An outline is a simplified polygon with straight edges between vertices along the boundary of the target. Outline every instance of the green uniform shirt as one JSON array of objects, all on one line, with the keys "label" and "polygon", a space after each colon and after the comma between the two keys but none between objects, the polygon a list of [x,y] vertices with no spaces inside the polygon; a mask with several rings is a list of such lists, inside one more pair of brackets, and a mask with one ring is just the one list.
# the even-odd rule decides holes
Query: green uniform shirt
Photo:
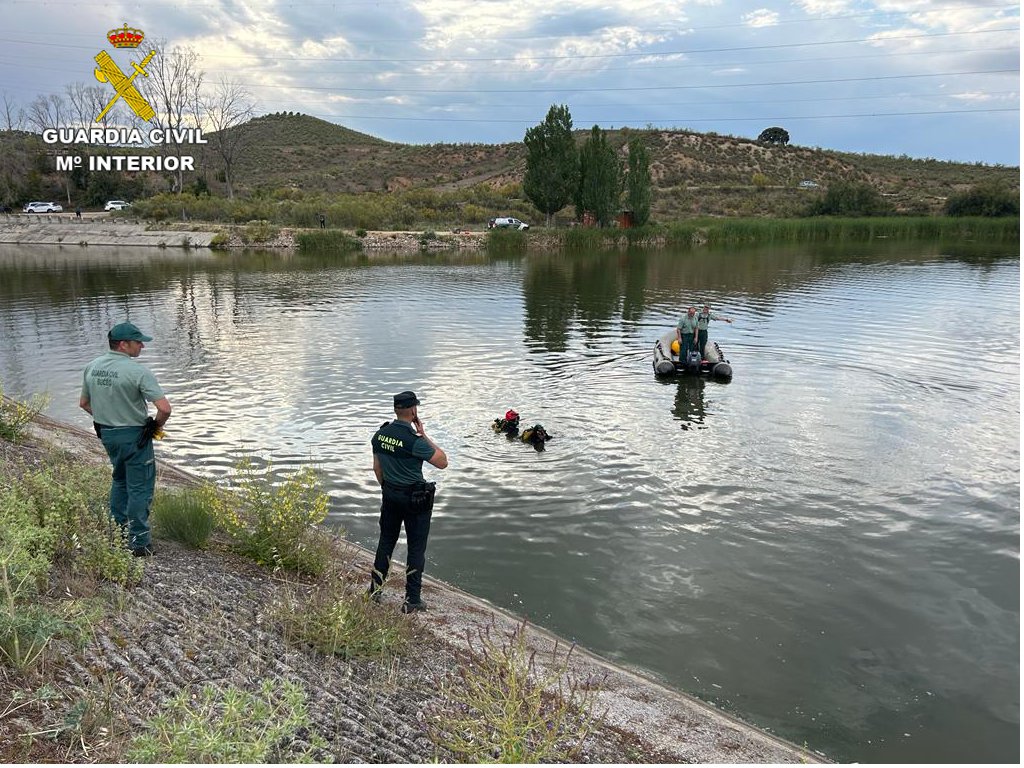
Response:
[{"label": "green uniform shirt", "polygon": [[677,327],[683,336],[693,336],[694,332],[698,327],[696,314],[692,318],[688,315],[681,318],[677,324]]},{"label": "green uniform shirt", "polygon": [[422,464],[433,456],[434,449],[428,441],[417,435],[410,423],[396,419],[380,428],[374,435],[371,442],[374,455],[379,458],[384,481],[397,486],[407,486],[423,481]]},{"label": "green uniform shirt", "polygon": [[696,314],[697,322],[697,326],[698,330],[708,330],[709,320],[718,320],[722,319],[712,312],[706,313],[708,314],[700,313]]},{"label": "green uniform shirt", "polygon": [[154,402],[165,397],[164,393],[153,374],[144,366],[126,354],[111,350],[90,363],[84,371],[81,397],[89,402],[95,422],[108,426],[141,426],[145,424],[148,413],[147,402]]}]

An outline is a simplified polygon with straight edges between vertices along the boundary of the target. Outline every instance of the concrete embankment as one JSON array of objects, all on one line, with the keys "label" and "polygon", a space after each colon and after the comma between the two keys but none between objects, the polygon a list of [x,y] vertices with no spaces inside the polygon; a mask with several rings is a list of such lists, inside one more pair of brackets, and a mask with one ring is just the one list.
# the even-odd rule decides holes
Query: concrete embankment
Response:
[{"label": "concrete embankment", "polygon": [[80,219],[73,213],[56,214],[37,214],[11,215],[0,217],[0,243],[9,244],[104,246],[145,246],[169,248],[178,247],[208,247],[216,232],[212,229],[205,231],[180,231],[170,228],[153,227],[139,221],[121,218],[115,218],[102,214],[84,214]]},{"label": "concrete embankment", "polygon": [[[0,216],[0,244],[150,247],[169,248],[208,248],[217,237],[216,246],[222,248],[297,249],[297,235],[304,230],[276,226],[267,240],[253,241],[245,225],[226,225],[178,222],[153,225],[140,220],[89,212],[79,218],[73,213],[49,214],[15,214]],[[486,231],[460,231],[437,233],[429,237],[418,231],[371,231],[361,235],[358,240],[364,252],[463,250],[477,250],[486,246]]]}]

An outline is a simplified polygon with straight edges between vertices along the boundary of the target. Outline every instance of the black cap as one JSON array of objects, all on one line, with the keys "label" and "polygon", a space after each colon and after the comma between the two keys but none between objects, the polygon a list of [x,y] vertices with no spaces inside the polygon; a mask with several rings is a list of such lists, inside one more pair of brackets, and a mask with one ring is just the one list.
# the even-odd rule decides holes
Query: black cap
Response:
[{"label": "black cap", "polygon": [[394,408],[410,408],[419,404],[420,402],[413,391],[404,391],[394,396]]}]

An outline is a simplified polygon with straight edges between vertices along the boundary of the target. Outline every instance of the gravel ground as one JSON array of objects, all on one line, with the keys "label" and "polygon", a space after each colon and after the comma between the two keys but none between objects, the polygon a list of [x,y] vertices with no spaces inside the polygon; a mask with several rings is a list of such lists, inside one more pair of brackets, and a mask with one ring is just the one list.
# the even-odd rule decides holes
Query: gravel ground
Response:
[{"label": "gravel ground", "polygon": [[[563,679],[576,681],[593,694],[593,710],[601,718],[575,758],[579,762],[620,763],[780,763],[823,762],[823,758],[738,721],[701,702],[577,648],[501,610],[438,580],[425,578],[424,595],[429,611],[400,617],[401,585],[389,582],[380,611],[392,611],[409,626],[413,639],[404,655],[391,660],[346,660],[287,643],[279,629],[277,607],[310,587],[236,557],[218,546],[200,552],[156,538],[157,556],[147,559],[142,584],[113,596],[114,605],[84,646],[59,645],[41,668],[24,676],[0,666],[0,758],[8,762],[118,762],[128,739],[170,698],[183,691],[196,694],[205,684],[256,691],[262,681],[291,682],[301,686],[307,698],[310,726],[328,745],[314,754],[321,761],[371,763],[454,762],[455,756],[431,742],[428,727],[451,706],[440,689],[453,681],[469,636],[508,637],[520,627],[542,670],[552,662],[568,668]],[[16,455],[37,462],[47,454],[38,445],[47,438],[87,461],[105,461],[100,445],[90,434],[40,418],[32,440],[18,447],[0,441],[0,458]],[[359,584],[370,565],[371,553],[346,542],[337,541],[335,578],[351,571]],[[163,464],[159,481],[165,485],[191,482],[188,474]],[[54,692],[40,701],[39,690]]]}]

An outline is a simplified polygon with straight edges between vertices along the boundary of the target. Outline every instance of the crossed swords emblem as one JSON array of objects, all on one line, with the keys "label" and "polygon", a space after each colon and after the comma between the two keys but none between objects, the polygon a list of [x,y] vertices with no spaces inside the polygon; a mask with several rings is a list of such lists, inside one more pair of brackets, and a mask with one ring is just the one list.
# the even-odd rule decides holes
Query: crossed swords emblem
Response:
[{"label": "crossed swords emblem", "polygon": [[133,84],[134,79],[140,74],[145,77],[149,76],[145,68],[157,52],[151,50],[147,56],[139,63],[131,62],[134,72],[129,76],[125,75],[109,55],[104,51],[99,52],[94,58],[99,67],[93,71],[98,82],[109,82],[115,90],[115,95],[97,117],[95,122],[100,122],[109,110],[122,98],[131,109],[141,120],[148,121],[154,117],[155,112],[148,102]]}]

